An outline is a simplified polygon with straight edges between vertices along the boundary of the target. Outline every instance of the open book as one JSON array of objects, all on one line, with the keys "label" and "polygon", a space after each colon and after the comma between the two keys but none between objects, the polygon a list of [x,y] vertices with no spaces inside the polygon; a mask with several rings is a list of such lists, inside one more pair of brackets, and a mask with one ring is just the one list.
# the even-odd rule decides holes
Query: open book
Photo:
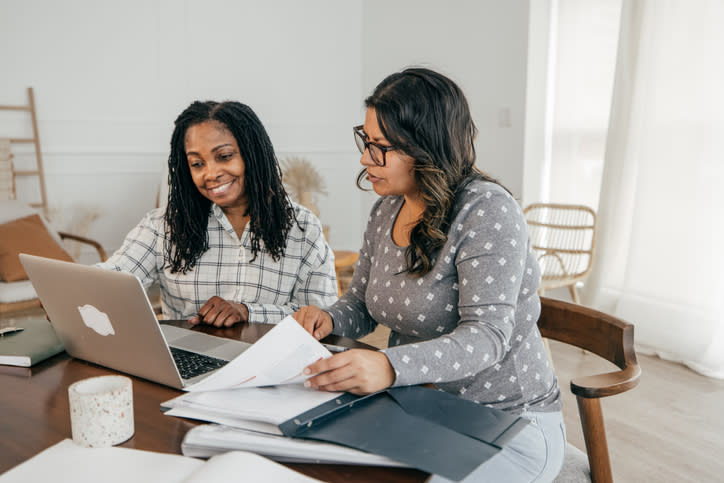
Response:
[{"label": "open book", "polygon": [[219,455],[205,461],[184,456],[117,447],[101,448],[87,448],[78,446],[71,439],[66,439],[1,475],[0,483],[17,483],[55,481],[62,475],[62,481],[77,483],[120,483],[153,481],[159,483],[223,483],[240,479],[244,481],[281,481],[295,483],[319,483],[319,480],[308,477],[256,454],[239,451],[234,451]]}]

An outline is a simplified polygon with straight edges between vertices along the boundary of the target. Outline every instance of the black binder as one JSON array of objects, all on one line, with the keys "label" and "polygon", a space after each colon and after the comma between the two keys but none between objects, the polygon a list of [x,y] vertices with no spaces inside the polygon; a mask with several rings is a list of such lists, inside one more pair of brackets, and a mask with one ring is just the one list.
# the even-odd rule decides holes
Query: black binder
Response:
[{"label": "black binder", "polygon": [[347,393],[280,424],[279,429],[287,436],[327,441],[386,456],[419,469],[457,481],[461,480],[476,468],[501,450],[529,421],[498,410],[457,397],[448,393],[420,386],[409,386],[390,389],[367,396],[357,396]]}]

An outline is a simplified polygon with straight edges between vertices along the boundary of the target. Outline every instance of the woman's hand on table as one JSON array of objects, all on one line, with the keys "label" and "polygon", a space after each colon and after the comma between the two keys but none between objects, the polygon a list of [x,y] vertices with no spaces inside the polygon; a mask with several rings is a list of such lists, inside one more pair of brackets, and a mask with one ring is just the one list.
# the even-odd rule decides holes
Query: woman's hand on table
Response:
[{"label": "woman's hand on table", "polygon": [[382,352],[364,349],[352,349],[336,354],[331,357],[314,363],[305,368],[304,374],[317,374],[306,380],[305,386],[326,391],[345,391],[360,395],[370,394],[384,389],[392,385],[395,380],[395,372],[386,355]]},{"label": "woman's hand on table", "polygon": [[304,306],[293,314],[293,318],[308,332],[316,339],[319,340],[332,333],[333,328],[333,323],[331,315],[328,313],[315,306]]},{"label": "woman's hand on table", "polygon": [[229,327],[239,322],[244,322],[248,320],[248,310],[245,305],[228,301],[217,296],[213,296],[200,308],[197,316],[191,318],[188,322],[193,325],[203,323],[217,327]]}]

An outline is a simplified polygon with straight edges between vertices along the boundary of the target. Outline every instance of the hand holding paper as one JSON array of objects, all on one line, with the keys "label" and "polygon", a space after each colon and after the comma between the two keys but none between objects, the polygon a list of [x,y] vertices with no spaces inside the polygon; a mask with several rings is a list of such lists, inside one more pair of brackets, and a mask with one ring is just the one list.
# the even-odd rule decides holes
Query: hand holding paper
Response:
[{"label": "hand holding paper", "polygon": [[309,376],[302,373],[304,368],[313,363],[332,356],[331,352],[308,333],[289,315],[244,352],[219,370],[202,381],[187,387],[186,391],[210,391],[215,390],[276,385],[302,382]]},{"label": "hand holding paper", "polygon": [[390,387],[395,381],[395,372],[384,352],[362,349],[352,349],[339,354],[334,357],[318,361],[306,368],[304,373],[310,376],[305,383],[306,387],[327,391],[345,391],[360,395],[371,394]]}]

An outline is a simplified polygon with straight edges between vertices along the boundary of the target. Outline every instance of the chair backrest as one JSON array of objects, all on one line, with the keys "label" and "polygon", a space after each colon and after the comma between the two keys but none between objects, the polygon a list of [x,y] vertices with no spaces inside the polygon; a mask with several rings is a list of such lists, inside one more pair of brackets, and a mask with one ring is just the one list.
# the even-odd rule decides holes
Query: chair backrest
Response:
[{"label": "chair backrest", "polygon": [[616,365],[620,370],[609,373],[577,377],[571,381],[570,388],[577,398],[579,411],[592,479],[595,483],[612,481],[612,474],[600,398],[615,395],[632,389],[638,384],[641,372],[634,347],[634,325],[596,310],[568,302],[541,297],[542,308],[538,326],[542,336],[584,349],[599,356]]},{"label": "chair backrest", "polygon": [[569,285],[585,278],[592,267],[596,233],[596,214],[591,208],[581,205],[537,203],[525,207],[524,213],[529,229],[532,245],[537,254],[542,273],[542,288],[552,288]]},{"label": "chair backrest", "polygon": [[[46,240],[49,244],[56,243],[61,247],[65,246],[63,240],[69,239],[95,248],[101,261],[106,260],[106,254],[101,244],[94,240],[69,233],[56,231],[47,221],[38,210],[27,203],[19,200],[0,200],[0,226],[29,216],[38,214],[51,239]],[[39,300],[33,286],[29,280],[23,280],[8,282],[0,279],[0,317],[12,316],[20,312],[40,306]],[[4,242],[2,248],[6,256],[17,251],[18,243],[22,244],[22,248],[34,247],[32,253],[43,256],[53,256],[38,248],[38,243],[27,237],[32,235],[23,234],[18,241],[12,241],[13,237],[0,238]],[[35,230],[34,235],[39,234]],[[50,252],[56,251],[51,248]],[[43,242],[38,242],[44,246]]]}]

